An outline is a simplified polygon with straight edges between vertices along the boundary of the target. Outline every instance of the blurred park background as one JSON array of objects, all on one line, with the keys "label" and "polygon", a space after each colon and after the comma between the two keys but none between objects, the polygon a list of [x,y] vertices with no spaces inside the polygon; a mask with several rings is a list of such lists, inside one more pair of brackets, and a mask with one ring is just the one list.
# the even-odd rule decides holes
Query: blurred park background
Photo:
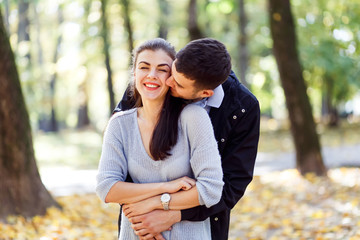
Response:
[{"label": "blurred park background", "polygon": [[[311,107],[317,135],[326,167],[327,177],[315,176],[323,174],[300,174],[296,169],[295,144],[296,134],[292,133],[284,90],[279,72],[279,64],[274,56],[271,20],[281,21],[281,14],[272,11],[269,5],[290,3],[289,1],[263,0],[74,0],[0,0],[0,8],[2,19],[14,56],[31,127],[36,162],[44,183],[63,209],[51,208],[45,217],[32,218],[9,216],[6,224],[0,224],[0,239],[95,239],[116,238],[116,222],[118,207],[101,204],[94,195],[91,187],[101,151],[102,133],[112,110],[120,99],[130,79],[131,51],[145,40],[157,37],[167,38],[178,50],[191,40],[203,37],[212,37],[224,43],[232,56],[233,69],[238,77],[259,99],[262,114],[258,164],[255,170],[256,176],[244,197],[234,211],[230,237],[234,239],[360,239],[360,158],[360,47],[360,5],[358,0],[291,0],[289,13],[294,23],[288,27],[297,34],[295,44],[301,69],[301,78],[307,87],[305,92]],[[62,188],[65,182],[78,183],[77,192]],[[84,190],[83,182],[90,182],[90,188]],[[282,40],[292,44],[291,33],[288,40]],[[69,171],[75,171],[74,175],[65,175]]]}]

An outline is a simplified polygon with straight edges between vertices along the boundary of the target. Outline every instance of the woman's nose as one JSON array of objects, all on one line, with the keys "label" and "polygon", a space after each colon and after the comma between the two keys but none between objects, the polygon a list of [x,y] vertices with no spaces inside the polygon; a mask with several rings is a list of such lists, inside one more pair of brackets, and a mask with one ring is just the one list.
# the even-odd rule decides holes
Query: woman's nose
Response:
[{"label": "woman's nose", "polygon": [[156,70],[152,69],[151,69],[148,74],[148,77],[151,78],[156,78],[157,77]]}]

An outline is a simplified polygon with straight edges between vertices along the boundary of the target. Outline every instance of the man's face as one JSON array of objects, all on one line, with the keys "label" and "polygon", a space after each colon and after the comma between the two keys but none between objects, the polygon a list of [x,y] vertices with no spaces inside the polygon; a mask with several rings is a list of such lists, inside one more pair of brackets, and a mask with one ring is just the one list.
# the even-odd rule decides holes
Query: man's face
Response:
[{"label": "man's face", "polygon": [[183,74],[176,71],[175,60],[172,66],[172,76],[169,77],[166,81],[166,83],[170,88],[172,96],[190,100],[194,100],[203,98],[202,91],[197,89],[194,85],[195,81],[185,77]]}]

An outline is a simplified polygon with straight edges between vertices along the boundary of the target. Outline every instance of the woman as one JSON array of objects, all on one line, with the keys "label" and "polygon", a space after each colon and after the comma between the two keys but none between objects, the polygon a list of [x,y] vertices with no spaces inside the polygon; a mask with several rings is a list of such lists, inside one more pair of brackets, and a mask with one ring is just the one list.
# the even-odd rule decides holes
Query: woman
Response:
[{"label": "woman", "polygon": [[[212,206],[220,200],[223,184],[220,158],[211,123],[206,111],[200,107],[190,104],[185,107],[181,100],[171,96],[165,81],[171,74],[171,66],[175,56],[175,50],[169,43],[162,39],[154,39],[143,44],[135,51],[133,61],[133,73],[135,81],[134,100],[137,107],[133,109],[115,114],[110,120],[104,135],[104,140],[97,178],[96,192],[103,201],[124,204],[120,235],[118,239],[139,239],[134,233],[127,218],[157,209],[167,209],[179,210],[194,207],[200,205]],[[183,221],[174,225],[171,230],[162,233],[165,239],[211,239],[209,218],[201,222],[191,222]],[[128,174],[132,177],[133,183],[124,182]],[[169,197],[166,193],[171,193],[171,199],[161,201],[161,196]],[[144,204],[138,205],[141,200]]]}]

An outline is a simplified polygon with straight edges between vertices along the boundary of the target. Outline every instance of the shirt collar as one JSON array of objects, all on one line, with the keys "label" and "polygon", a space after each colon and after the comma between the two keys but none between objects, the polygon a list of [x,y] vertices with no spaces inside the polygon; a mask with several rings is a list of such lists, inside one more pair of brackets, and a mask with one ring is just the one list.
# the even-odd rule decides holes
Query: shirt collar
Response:
[{"label": "shirt collar", "polygon": [[212,107],[219,108],[223,100],[224,96],[224,92],[222,86],[223,85],[220,85],[214,89],[214,94],[210,97],[207,100],[206,106]]},{"label": "shirt collar", "polygon": [[224,96],[224,92],[222,86],[223,85],[220,85],[214,89],[214,93],[211,97],[207,98],[204,98],[198,101],[194,102],[190,101],[189,103],[190,103],[201,106],[201,107],[205,108],[208,112],[210,111],[210,107],[219,108],[223,100]]}]

